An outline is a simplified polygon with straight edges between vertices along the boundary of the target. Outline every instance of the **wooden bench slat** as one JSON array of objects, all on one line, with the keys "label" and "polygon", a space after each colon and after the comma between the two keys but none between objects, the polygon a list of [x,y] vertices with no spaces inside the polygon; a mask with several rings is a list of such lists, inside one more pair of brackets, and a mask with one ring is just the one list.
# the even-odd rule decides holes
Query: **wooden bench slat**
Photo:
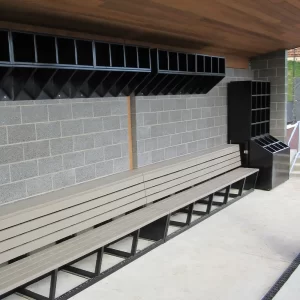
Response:
[{"label": "wooden bench slat", "polygon": [[223,189],[229,185],[255,173],[258,171],[257,169],[239,168],[217,177],[187,191],[181,194],[176,195],[168,199],[158,202],[153,205],[153,208],[166,211],[170,213],[175,211],[192,203],[203,198],[208,196],[213,193]]},{"label": "wooden bench slat", "polygon": [[225,161],[225,160],[229,160],[233,158],[240,157],[240,153],[235,152],[230,154],[223,157],[212,160],[199,164],[198,163],[188,168],[184,169],[183,170],[168,174],[162,177],[151,180],[145,182],[145,188],[147,189],[157,185],[159,185],[163,183],[180,177],[184,177],[184,176],[197,171],[203,169],[207,168],[213,165],[216,165]]},{"label": "wooden bench slat", "polygon": [[[154,194],[164,191],[168,191],[172,188],[172,192],[169,194],[172,194],[174,189],[177,191],[180,191],[181,186],[178,185],[185,183],[183,182],[187,182],[187,187],[195,184],[189,184],[192,179],[197,178],[199,184],[202,180],[203,181],[207,179],[202,179],[200,178],[206,174],[209,174],[215,171],[220,170],[221,170],[219,174],[221,174],[222,173],[222,168],[229,166],[233,166],[230,168],[233,169],[240,166],[241,165],[239,156],[229,160],[212,166],[205,169],[201,169],[201,170],[180,178],[164,183],[163,184],[146,189],[147,201],[148,203],[149,201],[149,197]],[[227,168],[226,168],[226,171],[223,171],[224,173],[229,169]],[[212,177],[214,176],[209,176]]]},{"label": "wooden bench slat", "polygon": [[[134,171],[132,176],[130,173],[124,172],[127,174],[121,176],[117,176],[115,179],[111,178],[107,179],[109,177],[103,179],[102,183],[97,179],[98,186],[94,188],[95,182],[93,182],[93,189],[89,189],[87,190],[81,185],[42,195],[5,205],[1,206],[0,215],[0,230],[25,222],[34,218],[36,218],[76,205],[107,195],[120,190],[124,190],[125,195],[127,193],[126,188],[143,183],[143,178],[142,174],[136,175]],[[34,204],[39,197],[42,204],[34,205]],[[121,177],[120,181],[118,181],[118,177]],[[75,189],[77,193],[73,193]],[[113,177],[115,176],[108,176]]]},{"label": "wooden bench slat", "polygon": [[114,217],[120,215],[136,208],[146,204],[146,199],[141,199],[137,201],[108,212],[87,220],[83,222],[53,233],[36,240],[27,243],[0,254],[0,264],[19,256],[30,252],[52,243],[53,241],[61,239],[63,235],[66,237],[73,234],[89,228],[97,224],[101,223]]},{"label": "wooden bench slat", "polygon": [[187,161],[183,161],[182,163],[179,163],[177,158],[173,160],[172,159],[172,164],[170,161],[166,161],[170,163],[163,168],[160,168],[158,165],[156,169],[146,172],[145,170],[144,173],[144,180],[147,181],[160,177],[167,175],[167,174],[177,172],[181,170],[189,167],[192,165],[194,165],[195,161],[199,164],[203,163],[207,161],[215,159],[221,156],[224,156],[235,152],[239,152],[239,146],[237,145],[226,145],[226,147],[223,147],[216,150],[212,149],[211,150],[211,151],[206,150],[203,154],[196,156],[191,162]]},{"label": "wooden bench slat", "polygon": [[174,187],[167,190],[161,191],[155,194],[148,196],[147,197],[147,203],[151,203],[152,202],[173,194],[185,188],[188,188],[192,186],[207,180],[211,179],[211,178],[219,175],[232,170],[232,169],[240,167],[240,163],[239,162],[232,165],[217,170],[205,175],[201,176],[201,178],[197,178],[189,181],[179,186]]},{"label": "wooden bench slat", "polygon": [[[29,221],[25,223],[8,228],[5,230],[0,231],[0,242],[7,239],[27,232],[35,229],[41,227],[63,220],[69,217],[73,217],[86,211],[99,207],[103,207],[104,213],[110,207],[105,205],[114,201],[118,201],[121,199],[128,199],[128,202],[136,201],[139,198],[145,197],[144,185],[143,183],[131,187],[128,189],[124,190],[95,199],[72,207],[68,209],[61,210],[57,212]],[[0,244],[0,251],[1,249],[1,242]]]}]

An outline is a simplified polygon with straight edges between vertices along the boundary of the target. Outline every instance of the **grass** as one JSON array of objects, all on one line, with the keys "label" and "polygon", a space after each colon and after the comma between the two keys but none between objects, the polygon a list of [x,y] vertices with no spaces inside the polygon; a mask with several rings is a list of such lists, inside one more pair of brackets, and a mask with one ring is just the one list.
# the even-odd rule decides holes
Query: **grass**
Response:
[{"label": "grass", "polygon": [[288,101],[294,101],[293,92],[293,85],[294,77],[300,77],[300,62],[292,61],[288,61]]}]

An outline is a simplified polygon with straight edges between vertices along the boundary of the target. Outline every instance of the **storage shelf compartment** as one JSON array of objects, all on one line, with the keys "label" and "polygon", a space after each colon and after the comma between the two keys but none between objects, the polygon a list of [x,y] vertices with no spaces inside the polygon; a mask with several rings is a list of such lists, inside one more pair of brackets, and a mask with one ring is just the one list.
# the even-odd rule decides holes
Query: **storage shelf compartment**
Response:
[{"label": "storage shelf compartment", "polygon": [[131,46],[125,46],[125,51],[126,67],[129,68],[138,68],[138,56],[137,47]]},{"label": "storage shelf compartment", "polygon": [[125,67],[125,56],[124,47],[125,46],[116,44],[112,44],[110,45],[111,55],[111,61],[112,67]]},{"label": "storage shelf compartment", "polygon": [[49,64],[55,64],[57,63],[56,48],[56,41],[54,37],[50,36],[36,35],[36,39],[37,59],[38,63]]},{"label": "storage shelf compartment", "polygon": [[178,57],[177,53],[173,52],[169,52],[169,70],[173,71],[177,71],[179,70],[178,65]]},{"label": "storage shelf compartment", "polygon": [[205,72],[207,73],[211,73],[212,71],[212,58],[207,56],[205,56]]},{"label": "storage shelf compartment", "polygon": [[15,62],[26,63],[36,63],[35,50],[34,34],[20,33],[13,32],[12,35],[13,44],[14,50],[14,58]]},{"label": "storage shelf compartment", "polygon": [[75,40],[71,39],[63,38],[57,38],[58,59],[59,63],[59,64],[66,65],[76,65],[75,48]]},{"label": "storage shelf compartment", "polygon": [[95,42],[96,60],[96,66],[101,67],[109,67],[111,66],[110,55],[110,45],[106,43]]},{"label": "storage shelf compartment", "polygon": [[199,73],[203,73],[205,72],[204,63],[204,56],[202,55],[197,55],[197,72]]},{"label": "storage shelf compartment", "polygon": [[226,71],[225,58],[219,58],[219,73],[223,74],[221,73],[225,74]]},{"label": "storage shelf compartment", "polygon": [[1,44],[0,51],[0,61],[3,62],[8,62],[10,61],[9,46],[8,32],[6,31],[0,31],[0,46]]},{"label": "storage shelf compartment", "polygon": [[187,54],[183,53],[179,53],[178,55],[179,61],[179,71],[184,72],[188,71],[187,70]]},{"label": "storage shelf compartment", "polygon": [[94,65],[93,52],[93,43],[92,41],[76,40],[77,59],[78,66],[79,65],[88,66],[92,66]]},{"label": "storage shelf compartment", "polygon": [[188,54],[188,72],[196,72],[196,55],[192,54]]},{"label": "storage shelf compartment", "polygon": [[219,61],[218,57],[212,57],[212,73],[218,73],[219,71]]},{"label": "storage shelf compartment", "polygon": [[159,50],[158,53],[158,66],[159,70],[169,70],[168,61],[169,63],[168,57],[168,53],[167,51]]},{"label": "storage shelf compartment", "polygon": [[150,69],[150,49],[148,48],[138,47],[138,54],[139,68],[144,69]]}]

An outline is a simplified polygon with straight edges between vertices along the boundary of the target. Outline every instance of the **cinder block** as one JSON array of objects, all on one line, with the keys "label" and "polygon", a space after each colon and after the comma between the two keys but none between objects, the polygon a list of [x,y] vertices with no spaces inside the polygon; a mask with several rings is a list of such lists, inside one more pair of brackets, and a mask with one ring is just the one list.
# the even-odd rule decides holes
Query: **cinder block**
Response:
[{"label": "cinder block", "polygon": [[187,131],[192,131],[197,129],[197,120],[193,120],[191,121],[187,121]]},{"label": "cinder block", "polygon": [[177,149],[177,156],[187,155],[186,154],[188,153],[187,146],[188,145],[184,144],[182,145],[178,145],[176,149]]},{"label": "cinder block", "polygon": [[141,153],[137,155],[137,166],[140,167],[145,166],[151,164],[151,159],[152,161],[151,153],[153,152],[147,152],[145,153]]},{"label": "cinder block", "polygon": [[94,148],[94,135],[92,134],[88,135],[84,135],[76,136],[72,139],[74,139],[74,151],[78,151],[85,150],[89,149]]},{"label": "cinder block", "polygon": [[95,165],[89,165],[87,166],[86,166],[78,168],[75,169],[76,181],[76,183],[79,183],[87,181],[94,179],[95,179],[96,175],[96,169]]},{"label": "cinder block", "polygon": [[212,127],[214,128],[210,128],[210,137],[214,137],[218,136],[219,132],[219,128],[217,127]]},{"label": "cinder block", "polygon": [[6,129],[8,129],[8,142],[11,144],[31,141],[36,140],[36,133],[35,126],[34,124],[31,124],[27,125],[18,125],[10,126]]},{"label": "cinder block", "polygon": [[188,153],[192,153],[197,151],[198,147],[197,149],[197,141],[193,142],[187,144],[188,148]]},{"label": "cinder block", "polygon": [[6,184],[10,182],[10,176],[9,165],[2,165],[4,166],[0,166],[0,185]]},{"label": "cinder block", "polygon": [[62,132],[62,136],[71,136],[76,135],[83,134],[83,120],[72,120],[70,121],[62,121],[61,124]]},{"label": "cinder block", "polygon": [[140,140],[142,141],[137,141],[136,146],[134,143],[133,148],[135,153],[144,153],[145,151],[145,140]]},{"label": "cinder block", "polygon": [[197,141],[202,139],[202,130],[197,130],[193,131],[193,141]]},{"label": "cinder block", "polygon": [[55,156],[58,155],[71,152],[73,151],[73,138],[71,137],[66,137],[68,138],[64,138],[54,139],[50,140],[50,143],[51,155]]},{"label": "cinder block", "polygon": [[33,161],[29,161],[13,164],[10,166],[11,172],[11,181],[18,181],[38,176],[38,169],[37,160],[31,160]]},{"label": "cinder block", "polygon": [[56,104],[54,105],[49,105],[48,107],[49,115],[49,119],[50,121],[54,121],[63,120],[72,119],[72,109],[71,104]]},{"label": "cinder block", "polygon": [[95,147],[101,147],[105,146],[110,145],[113,143],[113,136],[112,132],[101,132],[103,133],[99,133],[95,134],[94,138],[95,140]]},{"label": "cinder block", "polygon": [[[157,125],[151,126],[151,137],[156,137],[163,136],[164,134],[164,126],[166,125],[170,125],[168,124],[164,124],[162,125]],[[140,129],[139,127],[138,130]]]},{"label": "cinder block", "polygon": [[26,181],[26,185],[28,196],[33,196],[39,194],[45,193],[51,191],[53,186],[52,181],[52,175],[47,175],[45,176],[37,177]]},{"label": "cinder block", "polygon": [[219,116],[219,109],[221,108],[217,107],[212,107],[211,110],[211,117]]},{"label": "cinder block", "polygon": [[287,69],[284,64],[282,67],[277,67],[276,70],[277,70],[276,72],[276,76],[279,77],[286,77],[287,75]]},{"label": "cinder block", "polygon": [[221,96],[226,97],[227,95],[227,86],[223,87],[219,87],[219,96]]},{"label": "cinder block", "polygon": [[104,152],[103,148],[94,148],[96,149],[86,150],[85,153],[85,164],[87,165],[96,163],[100,162],[104,160]]},{"label": "cinder block", "polygon": [[82,151],[83,152],[78,152],[70,153],[63,155],[63,163],[64,169],[70,169],[80,167],[84,165],[84,152]]},{"label": "cinder block", "polygon": [[258,69],[267,69],[268,67],[271,68],[275,66],[272,66],[268,65],[268,60],[266,59],[262,60],[258,60],[254,59],[252,60],[251,61],[251,67],[253,70]]},{"label": "cinder block", "polygon": [[192,132],[187,132],[183,134],[182,135],[182,143],[185,144],[193,141],[193,132],[191,131]]},{"label": "cinder block", "polygon": [[106,116],[110,116],[111,114],[111,103],[109,102],[98,102],[93,104],[94,106],[94,115],[95,117]]},{"label": "cinder block", "polygon": [[31,106],[22,106],[21,109],[22,119],[22,123],[30,123],[43,122],[48,121],[48,112],[47,105],[35,105]]},{"label": "cinder block", "polygon": [[124,98],[124,100],[117,101],[113,101],[110,103],[111,107],[111,114],[114,115],[118,115],[118,116],[122,115],[126,115],[127,113],[127,105],[126,98]]},{"label": "cinder block", "polygon": [[215,137],[215,146],[223,145],[222,144],[222,136],[219,136]]},{"label": "cinder block", "polygon": [[93,103],[74,103],[73,105],[72,103],[73,118],[76,119],[89,118],[94,116],[93,107]]},{"label": "cinder block", "polygon": [[113,135],[113,143],[116,144],[124,143],[128,141],[128,131],[127,129],[123,129],[121,130],[117,130],[110,133]]},{"label": "cinder block", "polygon": [[188,98],[186,101],[186,105],[187,109],[190,109],[197,108],[197,100],[198,102],[197,98]]},{"label": "cinder block", "polygon": [[211,148],[215,147],[215,139],[214,138],[211,138],[207,139],[207,147],[208,149]]},{"label": "cinder block", "polygon": [[[175,132],[178,133],[182,133],[187,131],[187,126],[186,122],[179,122],[175,124]],[[172,125],[174,124],[169,124]],[[173,126],[172,128],[174,128]]]},{"label": "cinder block", "polygon": [[164,109],[163,100],[150,100],[150,108],[151,112],[156,112],[165,110]]},{"label": "cinder block", "polygon": [[207,107],[209,108],[202,108],[202,118],[207,118],[211,117],[211,108]]},{"label": "cinder block", "polygon": [[167,112],[159,112],[157,113],[158,119],[158,124],[160,124],[169,123],[170,121],[170,114],[167,110]]},{"label": "cinder block", "polygon": [[23,159],[23,148],[22,144],[20,144],[16,145],[2,146],[0,148],[0,165],[5,164],[7,164],[22,161]]},{"label": "cinder block", "polygon": [[103,126],[104,130],[113,130],[120,129],[120,117],[118,116],[112,116],[108,117],[103,117]]},{"label": "cinder block", "polygon": [[[266,68],[276,68],[285,67],[286,65],[286,59],[284,58],[272,58],[274,59],[269,59],[268,62],[268,67]],[[258,67],[257,69],[259,69]]]},{"label": "cinder block", "polygon": [[207,140],[205,139],[203,140],[201,140],[197,142],[197,147],[198,151],[199,151],[203,150],[207,148]]},{"label": "cinder block", "polygon": [[7,144],[7,128],[3,126],[4,127],[0,127],[0,145],[4,145]]},{"label": "cinder block", "polygon": [[149,112],[150,112],[150,100],[136,99],[136,113]]},{"label": "cinder block", "polygon": [[171,159],[176,157],[177,155],[177,146],[171,146],[173,147],[169,147],[165,149],[165,159]]},{"label": "cinder block", "polygon": [[162,148],[166,148],[170,146],[171,144],[170,136],[161,136],[163,137],[158,137],[157,140],[157,145],[159,149]]},{"label": "cinder block", "polygon": [[93,118],[89,119],[84,119],[83,122],[84,129],[84,133],[92,133],[101,132],[103,129],[103,122],[102,118]]},{"label": "cinder block", "polygon": [[129,170],[129,162],[128,158],[118,158],[120,159],[115,159],[114,162],[114,173],[124,172],[125,171]]},{"label": "cinder block", "polygon": [[180,110],[176,111],[170,111],[170,121],[173,122],[177,122],[182,121],[182,111]]},{"label": "cinder block", "polygon": [[122,157],[128,157],[129,155],[129,148],[128,143],[125,143],[121,145],[122,151]]},{"label": "cinder block", "polygon": [[104,149],[105,160],[107,160],[119,158],[122,156],[122,150],[121,145],[113,145],[111,146],[106,146]]},{"label": "cinder block", "polygon": [[176,100],[175,98],[176,106],[176,110],[185,109],[187,108],[187,100],[183,98],[177,98]]},{"label": "cinder block", "polygon": [[196,108],[198,109],[192,109],[192,119],[200,119],[202,116],[202,109],[200,108]]},{"label": "cinder block", "polygon": [[61,129],[60,122],[51,122],[49,123],[40,123],[36,124],[37,135],[37,139],[40,140],[48,139],[57,138],[61,136]]},{"label": "cinder block", "polygon": [[58,172],[63,170],[62,157],[63,156],[54,156],[56,157],[51,157],[39,159],[38,162],[39,171],[39,175],[44,175],[46,174]]},{"label": "cinder block", "polygon": [[207,127],[207,119],[199,119],[194,121],[198,122],[197,123],[196,129],[195,127],[194,130],[199,129],[203,129]]},{"label": "cinder block", "polygon": [[151,152],[152,159],[152,163],[155,163],[165,160],[165,153],[164,149],[159,149],[161,150],[156,150]]},{"label": "cinder block", "polygon": [[158,123],[157,113],[153,112],[155,113],[144,113],[144,125],[153,125]]},{"label": "cinder block", "polygon": [[171,135],[171,146],[173,146],[178,145],[182,143],[182,134],[174,134],[176,135]]},{"label": "cinder block", "polygon": [[120,123],[121,129],[129,128],[128,127],[128,119],[127,115],[124,115],[120,116]]},{"label": "cinder block", "polygon": [[163,108],[164,108],[163,110],[165,111],[176,110],[176,101],[175,103],[174,99],[164,99],[163,102]]},{"label": "cinder block", "polygon": [[114,169],[114,165],[113,160],[109,160],[111,161],[107,161],[96,164],[96,175],[97,179],[99,177],[107,176],[113,174]]},{"label": "cinder block", "polygon": [[145,150],[146,152],[156,150],[157,148],[157,138],[153,138],[149,139],[146,139],[145,142]]},{"label": "cinder block", "polygon": [[76,183],[75,170],[73,169],[71,170],[69,170],[57,173],[53,175],[53,189],[55,190],[70,186],[75,184]]},{"label": "cinder block", "polygon": [[22,182],[18,182],[0,186],[0,204],[2,204],[17,200],[21,199],[26,197],[26,186],[24,181],[20,181]]},{"label": "cinder block", "polygon": [[[220,116],[227,115],[227,106],[222,106],[218,108],[219,110],[219,114]],[[216,116],[218,115],[213,115]]]},{"label": "cinder block", "polygon": [[277,94],[275,95],[271,95],[271,102],[283,102],[285,103],[287,99],[287,94]]},{"label": "cinder block", "polygon": [[49,140],[45,140],[45,141],[32,142],[24,144],[24,156],[25,160],[29,160],[39,158],[50,156],[50,145]]},{"label": "cinder block", "polygon": [[192,119],[192,111],[190,110],[183,110],[182,113],[182,121],[187,121]]},{"label": "cinder block", "polygon": [[1,107],[0,112],[0,125],[11,125],[20,124],[21,122],[21,116],[20,107],[18,106],[16,107]]},{"label": "cinder block", "polygon": [[259,70],[259,77],[267,77],[265,78],[275,77],[277,76],[277,72],[275,68],[273,69],[263,69]]}]

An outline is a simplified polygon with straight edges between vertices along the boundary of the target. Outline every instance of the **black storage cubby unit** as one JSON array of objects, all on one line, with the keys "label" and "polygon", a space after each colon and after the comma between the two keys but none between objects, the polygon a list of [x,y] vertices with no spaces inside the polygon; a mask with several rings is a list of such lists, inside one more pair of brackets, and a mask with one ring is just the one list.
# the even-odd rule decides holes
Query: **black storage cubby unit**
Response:
[{"label": "black storage cubby unit", "polygon": [[101,97],[109,95],[114,96],[136,94],[146,95],[171,94],[202,94],[208,92],[225,77],[225,59],[221,57],[212,57],[198,54],[184,53],[129,45],[109,43],[98,41],[77,39],[73,38],[23,32],[14,32],[0,29],[0,88],[3,92],[3,99],[18,100],[31,98],[36,99],[44,99],[64,97]]},{"label": "black storage cubby unit", "polygon": [[151,49],[151,75],[136,89],[136,94],[145,95],[156,95],[161,94],[165,95],[170,94],[204,94],[208,92],[225,77],[225,58],[213,57],[194,54],[180,53],[157,49]]},{"label": "black storage cubby unit", "polygon": [[228,142],[241,145],[243,165],[247,167],[260,168],[257,185],[258,189],[270,190],[289,178],[290,148],[285,144],[270,135],[270,83],[261,81],[242,81],[238,82],[230,82],[228,85]]}]

